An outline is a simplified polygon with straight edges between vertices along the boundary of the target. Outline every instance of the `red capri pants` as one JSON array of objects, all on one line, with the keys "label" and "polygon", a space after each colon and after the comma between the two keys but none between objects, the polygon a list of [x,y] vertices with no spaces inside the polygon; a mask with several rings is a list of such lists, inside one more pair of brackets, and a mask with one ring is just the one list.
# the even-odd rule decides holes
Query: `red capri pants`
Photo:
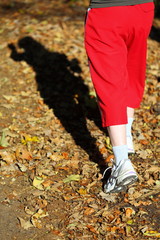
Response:
[{"label": "red capri pants", "polygon": [[140,105],[143,95],[145,82],[146,62],[147,39],[151,28],[154,14],[154,6],[153,2],[128,6],[122,6],[102,8],[94,8],[89,10],[87,16],[85,28],[85,46],[88,57],[91,76],[96,93],[101,114],[103,127],[114,125],[127,124],[127,107],[136,108]]}]

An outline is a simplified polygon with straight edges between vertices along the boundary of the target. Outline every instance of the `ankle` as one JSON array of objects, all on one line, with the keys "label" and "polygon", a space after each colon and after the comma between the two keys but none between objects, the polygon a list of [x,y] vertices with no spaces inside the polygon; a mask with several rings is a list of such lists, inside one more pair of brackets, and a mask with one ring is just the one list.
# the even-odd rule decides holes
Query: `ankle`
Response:
[{"label": "ankle", "polygon": [[117,166],[120,162],[121,161],[124,159],[128,159],[128,146],[126,145],[121,145],[119,146],[115,146],[113,147],[113,151],[115,158],[115,163]]}]

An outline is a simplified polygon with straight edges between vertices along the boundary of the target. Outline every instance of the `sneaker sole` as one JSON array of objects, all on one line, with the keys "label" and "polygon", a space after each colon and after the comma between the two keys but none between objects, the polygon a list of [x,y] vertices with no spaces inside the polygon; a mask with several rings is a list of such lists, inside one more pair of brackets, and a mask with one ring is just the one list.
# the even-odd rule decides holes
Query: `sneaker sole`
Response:
[{"label": "sneaker sole", "polygon": [[121,192],[126,191],[128,186],[131,185],[138,180],[138,177],[136,176],[129,176],[127,177],[117,185],[116,185],[114,189],[108,192],[105,193],[117,193]]},{"label": "sneaker sole", "polygon": [[124,179],[118,184],[116,185],[120,187],[126,186],[127,188],[127,186],[132,184],[138,180],[138,177],[135,175],[131,175],[133,176],[129,176]]},{"label": "sneaker sole", "polygon": [[107,193],[117,193],[122,192],[127,190],[127,186],[118,186],[116,187],[112,190],[109,192]]}]

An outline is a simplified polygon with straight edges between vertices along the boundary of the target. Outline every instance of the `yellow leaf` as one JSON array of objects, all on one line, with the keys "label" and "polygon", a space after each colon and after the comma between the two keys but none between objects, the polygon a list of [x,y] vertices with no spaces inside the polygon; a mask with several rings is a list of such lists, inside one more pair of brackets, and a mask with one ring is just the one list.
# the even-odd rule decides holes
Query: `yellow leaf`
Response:
[{"label": "yellow leaf", "polygon": [[43,229],[41,228],[43,227],[40,220],[32,216],[31,219],[31,223],[32,221],[33,226],[39,229]]},{"label": "yellow leaf", "polygon": [[63,180],[64,183],[68,183],[72,181],[78,181],[82,178],[81,177],[80,175],[71,175],[66,178],[64,179]]},{"label": "yellow leaf", "polygon": [[107,148],[111,150],[112,150],[111,142],[109,137],[106,137],[105,139]]},{"label": "yellow leaf", "polygon": [[28,142],[39,142],[39,138],[35,136],[32,137],[27,135],[25,136],[23,136],[25,137],[21,140],[22,144],[26,145]]},{"label": "yellow leaf", "polygon": [[156,231],[147,231],[143,234],[146,236],[155,237],[160,238],[160,233]]},{"label": "yellow leaf", "polygon": [[49,215],[48,212],[44,211],[46,210],[40,209],[39,208],[38,212],[36,212],[33,216],[33,217],[38,219],[39,218],[43,218]]},{"label": "yellow leaf", "polygon": [[78,191],[79,194],[83,195],[87,194],[87,190],[83,188],[80,188]]},{"label": "yellow leaf", "polygon": [[40,190],[44,190],[43,185],[42,187],[42,183],[44,182],[44,179],[40,177],[36,176],[35,175],[33,182],[33,186]]},{"label": "yellow leaf", "polygon": [[133,224],[133,220],[129,220],[128,219],[127,224],[132,225]]}]

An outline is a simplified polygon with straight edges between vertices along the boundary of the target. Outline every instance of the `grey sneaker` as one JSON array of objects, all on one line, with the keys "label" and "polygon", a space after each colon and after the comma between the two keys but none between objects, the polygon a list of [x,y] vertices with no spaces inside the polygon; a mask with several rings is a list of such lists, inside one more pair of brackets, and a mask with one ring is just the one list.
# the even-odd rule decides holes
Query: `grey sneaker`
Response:
[{"label": "grey sneaker", "polygon": [[131,159],[125,159],[121,161],[117,167],[114,162],[113,165],[110,177],[108,178],[107,182],[104,186],[104,192],[107,193],[112,193],[116,192],[125,191],[128,185],[129,185],[135,182],[138,178],[136,173],[134,169],[130,160]]}]

